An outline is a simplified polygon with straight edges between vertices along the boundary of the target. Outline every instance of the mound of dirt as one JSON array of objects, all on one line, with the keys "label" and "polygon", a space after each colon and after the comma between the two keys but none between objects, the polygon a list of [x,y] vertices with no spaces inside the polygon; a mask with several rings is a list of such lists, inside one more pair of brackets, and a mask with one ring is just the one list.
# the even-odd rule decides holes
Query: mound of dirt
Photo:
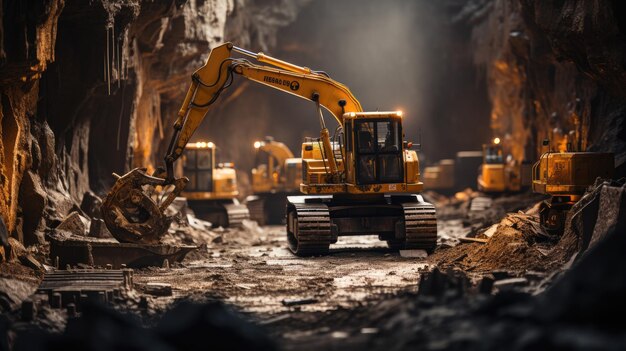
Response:
[{"label": "mound of dirt", "polygon": [[476,243],[462,244],[455,247],[439,249],[428,258],[438,266],[444,268],[456,268],[467,271],[480,273],[499,270],[516,271],[548,271],[556,267],[560,260],[548,259],[547,253],[553,246],[554,239],[542,232],[537,217],[521,213],[508,214],[497,226],[495,232],[488,238],[486,243]]}]

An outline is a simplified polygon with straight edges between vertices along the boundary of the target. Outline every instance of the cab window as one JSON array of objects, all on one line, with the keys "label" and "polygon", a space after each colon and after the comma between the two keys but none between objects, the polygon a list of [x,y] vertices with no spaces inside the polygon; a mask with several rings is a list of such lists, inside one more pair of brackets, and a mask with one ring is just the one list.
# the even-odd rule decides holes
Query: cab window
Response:
[{"label": "cab window", "polygon": [[357,183],[362,184],[385,183],[395,183],[404,181],[404,175],[402,157],[402,146],[400,122],[388,119],[381,119],[379,120],[356,121],[354,126],[357,148]]}]

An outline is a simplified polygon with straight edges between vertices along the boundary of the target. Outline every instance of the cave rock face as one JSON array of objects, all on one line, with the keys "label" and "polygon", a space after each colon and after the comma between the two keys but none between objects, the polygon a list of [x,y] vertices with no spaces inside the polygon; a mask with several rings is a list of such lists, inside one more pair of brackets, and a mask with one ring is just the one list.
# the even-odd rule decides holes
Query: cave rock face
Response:
[{"label": "cave rock face", "polygon": [[164,1],[136,0],[46,0],[42,1],[9,1],[4,5],[0,27],[0,171],[0,213],[10,234],[28,244],[40,242],[45,227],[54,227],[73,209],[78,208],[84,194],[92,189],[101,195],[113,181],[112,172],[123,173],[136,165],[151,168],[161,161],[163,148],[193,72],[202,65],[212,47],[227,39],[266,49],[274,43],[276,30],[295,18],[300,1],[220,0],[168,0]]},{"label": "cave rock face", "polygon": [[549,137],[553,150],[569,142],[575,150],[615,151],[618,173],[624,174],[623,166],[626,156],[626,130],[623,124],[626,112],[626,64],[626,23],[623,16],[626,6],[623,2],[604,0],[543,1],[539,0],[504,0],[488,1],[474,0],[466,3],[458,13],[457,20],[473,23],[472,36],[474,63],[486,72],[492,109],[491,116],[491,127],[495,136],[510,138],[513,156],[517,159],[533,161],[539,154],[542,140]]}]

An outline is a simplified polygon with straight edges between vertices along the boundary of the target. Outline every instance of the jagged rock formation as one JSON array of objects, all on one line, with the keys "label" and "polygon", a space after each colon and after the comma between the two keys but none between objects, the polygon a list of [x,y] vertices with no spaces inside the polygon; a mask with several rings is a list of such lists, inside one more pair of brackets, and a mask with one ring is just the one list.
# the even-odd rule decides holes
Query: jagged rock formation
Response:
[{"label": "jagged rock formation", "polygon": [[[279,29],[293,22],[308,1],[269,0],[170,0],[166,1],[130,0],[53,0],[31,1],[4,0],[0,30],[0,213],[11,234],[28,244],[41,241],[45,227],[54,227],[63,216],[77,207],[84,193],[91,189],[101,193],[112,183],[111,172],[124,172],[135,166],[154,167],[160,160],[191,71],[199,67],[213,45],[227,39],[254,50],[269,50],[276,44]],[[516,146],[512,150],[517,159],[535,159],[543,138],[550,137],[556,143],[571,131],[582,149],[615,151],[619,174],[624,175],[626,151],[624,120],[626,114],[624,20],[620,17],[625,5],[615,0],[575,0],[563,2],[543,2],[538,0],[450,1],[428,5],[434,16],[415,17],[438,25],[430,37],[436,36],[436,46],[421,47],[418,39],[407,46],[434,53],[433,62],[441,61],[448,72],[431,87],[432,96],[419,97],[430,105],[412,113],[428,120],[423,124],[434,131],[424,138],[467,145],[486,133],[467,133],[466,126],[483,123],[485,88],[491,103],[491,127],[498,136],[510,135]],[[223,127],[223,136],[215,140],[226,152],[224,162],[239,156],[251,158],[246,140],[255,136],[249,127],[244,131],[229,119],[232,114],[218,115],[228,103],[228,95],[209,119]],[[263,95],[255,97],[266,104],[250,104],[235,116],[241,124],[248,119],[258,125],[276,127],[262,116],[274,116]],[[320,24],[324,10],[343,17],[330,2],[305,8],[310,18],[303,18],[305,32]],[[233,89],[231,96],[236,96],[246,89],[244,83]],[[416,9],[412,4],[401,4],[402,12]],[[462,73],[464,77],[447,89],[447,84]],[[416,139],[415,125],[410,125],[409,136]],[[440,151],[442,158],[444,150],[432,142],[431,149]],[[363,14],[377,8],[362,5]],[[454,55],[440,56],[455,47]],[[408,20],[407,31],[417,30]],[[296,141],[302,139],[287,126]],[[360,23],[363,28],[371,23],[366,19]],[[452,25],[447,27],[436,23],[440,20]],[[233,131],[241,138],[226,137]],[[288,119],[294,114],[279,111]],[[477,73],[467,73],[474,64]],[[466,134],[452,136],[457,129]],[[344,6],[361,6],[359,1]],[[462,112],[471,110],[475,113],[467,116]]]},{"label": "jagged rock formation", "polygon": [[626,129],[624,125],[626,114],[626,65],[626,28],[623,15],[626,8],[624,2],[607,0],[581,0],[550,2],[535,0],[500,0],[492,1],[476,0],[460,5],[456,21],[474,24],[472,32],[474,60],[478,67],[486,72],[492,106],[491,127],[496,135],[504,136],[508,133],[514,142],[513,153],[517,159],[535,159],[540,151],[541,141],[550,137],[554,149],[571,132],[568,139],[576,150],[615,151],[618,170],[623,176],[626,157]]},{"label": "jagged rock formation", "polygon": [[153,167],[161,159],[157,151],[169,136],[169,130],[186,90],[190,74],[202,64],[212,46],[224,40],[227,31],[230,39],[257,43],[262,48],[272,45],[276,29],[294,18],[300,2],[243,0],[194,0],[142,1],[102,0],[92,1],[70,0],[10,1],[3,2],[0,38],[0,116],[2,139],[0,143],[0,212],[9,232],[27,244],[42,242],[45,227],[53,227],[70,211],[77,208],[85,192],[92,189],[101,193],[112,183],[111,172],[122,173],[136,166]]}]

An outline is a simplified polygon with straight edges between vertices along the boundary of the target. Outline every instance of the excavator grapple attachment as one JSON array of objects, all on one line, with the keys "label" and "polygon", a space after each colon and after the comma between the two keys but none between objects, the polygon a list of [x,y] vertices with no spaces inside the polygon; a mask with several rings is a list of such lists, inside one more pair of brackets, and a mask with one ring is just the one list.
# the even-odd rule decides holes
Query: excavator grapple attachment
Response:
[{"label": "excavator grapple attachment", "polygon": [[[133,243],[156,243],[169,227],[172,219],[165,215],[165,210],[184,188],[189,179],[180,178],[168,183],[165,179],[146,174],[146,168],[136,168],[119,178],[104,199],[101,210],[104,221],[112,235],[120,242]],[[159,186],[164,187],[171,184],[174,188],[168,193],[164,200],[160,201],[163,197],[156,193],[155,188]]]}]

